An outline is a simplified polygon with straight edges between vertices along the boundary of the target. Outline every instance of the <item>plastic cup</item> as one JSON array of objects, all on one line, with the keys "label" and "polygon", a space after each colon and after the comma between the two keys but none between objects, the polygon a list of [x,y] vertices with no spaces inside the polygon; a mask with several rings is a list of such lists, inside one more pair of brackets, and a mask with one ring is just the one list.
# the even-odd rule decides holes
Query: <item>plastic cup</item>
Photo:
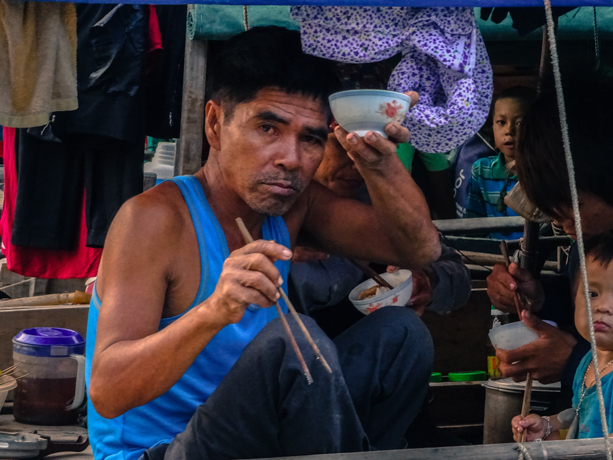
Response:
[{"label": "plastic cup", "polygon": [[513,350],[528,344],[538,339],[539,337],[537,333],[525,325],[521,320],[491,329],[488,335],[494,347],[504,350]]}]

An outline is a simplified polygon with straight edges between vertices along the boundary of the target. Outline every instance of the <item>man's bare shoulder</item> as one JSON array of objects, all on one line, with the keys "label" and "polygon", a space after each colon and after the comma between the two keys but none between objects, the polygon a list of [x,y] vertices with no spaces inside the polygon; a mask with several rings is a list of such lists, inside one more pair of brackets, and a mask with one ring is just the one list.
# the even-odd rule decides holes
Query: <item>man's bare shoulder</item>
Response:
[{"label": "man's bare shoulder", "polygon": [[171,183],[163,183],[127,201],[118,212],[108,232],[99,274],[98,288],[103,291],[110,279],[118,276],[124,279],[131,274],[135,275],[143,269],[147,271],[149,277],[155,277],[157,272],[161,279],[168,280],[176,262],[175,257],[181,252],[176,249],[183,243],[187,227],[185,218],[189,219],[189,212],[178,187]]},{"label": "man's bare shoulder", "polygon": [[181,193],[177,186],[172,183],[165,182],[129,200],[122,206],[115,219],[120,227],[126,226],[130,228],[135,227],[139,228],[146,227],[157,233],[159,232],[164,233],[169,230],[179,230],[184,224],[184,217],[189,214]]}]

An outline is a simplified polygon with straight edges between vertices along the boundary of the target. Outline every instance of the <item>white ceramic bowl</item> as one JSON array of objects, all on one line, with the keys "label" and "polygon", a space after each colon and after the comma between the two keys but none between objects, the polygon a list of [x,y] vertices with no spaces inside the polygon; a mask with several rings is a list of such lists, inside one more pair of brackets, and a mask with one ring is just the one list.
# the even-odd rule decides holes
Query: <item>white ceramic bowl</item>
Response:
[{"label": "white ceramic bowl", "polygon": [[329,96],[329,101],[332,113],[339,125],[349,132],[354,132],[362,137],[369,131],[374,131],[386,138],[388,137],[384,130],[385,126],[391,122],[402,123],[410,106],[410,98],[404,94],[391,91],[379,90],[350,90],[335,93]]},{"label": "white ceramic bowl", "polygon": [[526,326],[521,320],[491,329],[488,335],[493,345],[497,348],[504,350],[512,350],[528,344],[538,339],[538,334],[534,331]]},{"label": "white ceramic bowl", "polygon": [[17,381],[13,377],[9,376],[0,376],[0,410],[5,402],[9,391],[13,390],[17,385]]},{"label": "white ceramic bowl", "polygon": [[[362,300],[357,300],[362,291],[368,289],[377,284],[374,280],[370,279],[365,281],[354,288],[349,294],[349,298],[355,307],[364,314],[367,315],[383,307],[392,305],[399,306],[405,306],[411,298],[413,284],[411,271],[402,269],[394,273],[384,273],[380,275],[393,286],[396,285],[395,288],[381,295]],[[398,284],[400,278],[405,280]]]}]

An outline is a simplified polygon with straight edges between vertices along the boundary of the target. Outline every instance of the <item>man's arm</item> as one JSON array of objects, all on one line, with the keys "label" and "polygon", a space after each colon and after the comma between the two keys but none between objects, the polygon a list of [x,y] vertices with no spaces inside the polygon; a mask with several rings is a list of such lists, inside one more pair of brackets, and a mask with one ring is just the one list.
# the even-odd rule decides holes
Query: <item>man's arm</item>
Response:
[{"label": "man's arm", "polygon": [[[430,213],[423,194],[403,166],[396,153],[396,144],[373,132],[363,139],[353,133],[349,134],[338,126],[335,131],[338,140],[354,161],[366,183],[373,207],[355,201],[341,198],[314,182],[309,191],[309,204],[303,227],[325,251],[368,261],[413,268],[425,267],[438,259],[441,251],[437,232],[430,218]],[[402,142],[408,141],[408,130],[397,124],[390,124],[386,128],[389,135]]]},{"label": "man's arm", "polygon": [[444,314],[466,305],[470,296],[472,285],[469,271],[458,252],[446,246],[441,241],[442,252],[439,258],[431,267],[435,281],[433,287],[431,304],[428,306],[428,310],[433,311],[439,314]]},{"label": "man's arm", "polygon": [[[177,274],[186,267],[181,259],[185,253],[177,249],[184,245],[198,248],[194,230],[191,235],[182,226],[187,225],[175,206],[164,203],[160,193],[152,193],[138,196],[124,205],[113,222],[107,238],[98,284],[101,301],[89,393],[92,402],[101,415],[108,418],[119,416],[130,409],[146,403],[163,394],[180,378],[216,333],[228,324],[240,321],[247,306],[253,302],[268,308],[278,295],[276,288],[280,276],[272,261],[281,258],[288,260],[292,253],[277,243],[260,240],[233,252],[226,261],[215,292],[205,301],[162,330],[158,331],[160,320],[171,296],[187,289],[177,281]],[[180,311],[184,311],[194,299],[181,301]]]}]

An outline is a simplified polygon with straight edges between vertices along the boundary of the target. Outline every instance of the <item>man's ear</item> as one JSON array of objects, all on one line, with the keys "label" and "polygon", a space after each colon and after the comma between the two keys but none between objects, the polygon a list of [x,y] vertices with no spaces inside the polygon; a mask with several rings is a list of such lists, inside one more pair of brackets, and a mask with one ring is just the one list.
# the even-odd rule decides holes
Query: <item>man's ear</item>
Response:
[{"label": "man's ear", "polygon": [[209,99],[205,107],[205,117],[204,128],[206,137],[211,148],[219,151],[221,148],[220,133],[223,120],[223,112],[221,106],[217,103]]}]

